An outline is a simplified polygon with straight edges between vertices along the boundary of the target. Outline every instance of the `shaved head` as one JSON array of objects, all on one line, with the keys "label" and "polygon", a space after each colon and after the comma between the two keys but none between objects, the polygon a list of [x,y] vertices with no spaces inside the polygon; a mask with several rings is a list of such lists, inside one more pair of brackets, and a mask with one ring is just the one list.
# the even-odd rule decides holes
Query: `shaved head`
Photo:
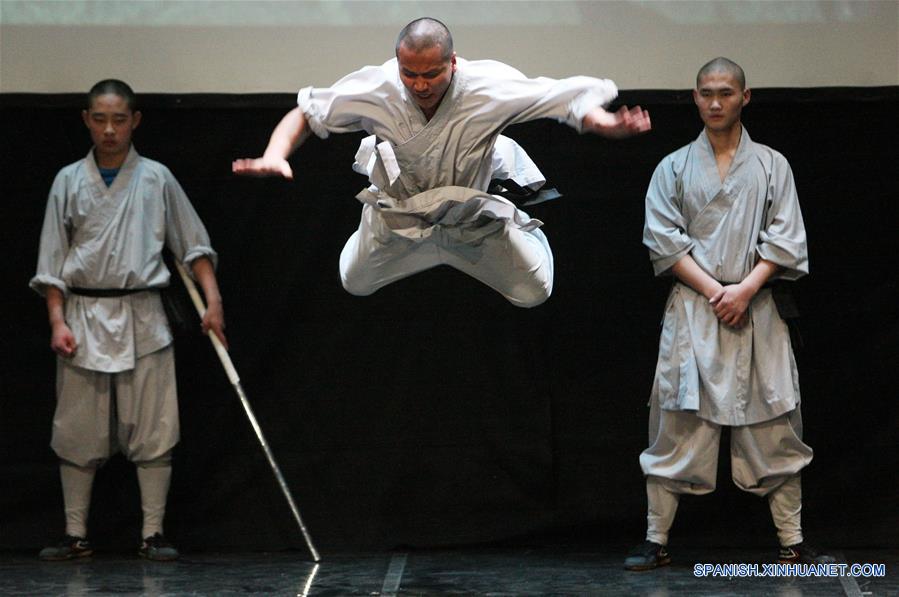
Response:
[{"label": "shaved head", "polygon": [[404,46],[410,50],[417,52],[435,47],[440,47],[443,59],[447,61],[451,59],[453,52],[453,40],[448,28],[441,22],[432,18],[425,17],[414,20],[405,26],[398,36],[395,48],[398,56],[400,46]]},{"label": "shaved head", "polygon": [[95,84],[88,93],[87,102],[87,110],[91,109],[94,101],[97,97],[108,94],[113,94],[123,98],[130,110],[135,111],[137,107],[137,103],[135,94],[130,86],[126,83],[120,80],[114,79],[105,79]]},{"label": "shaved head", "polygon": [[699,88],[702,78],[713,72],[723,72],[729,74],[734,77],[741,90],[745,90],[746,86],[744,71],[739,65],[725,57],[717,57],[702,66],[697,75],[696,82],[696,87]]}]

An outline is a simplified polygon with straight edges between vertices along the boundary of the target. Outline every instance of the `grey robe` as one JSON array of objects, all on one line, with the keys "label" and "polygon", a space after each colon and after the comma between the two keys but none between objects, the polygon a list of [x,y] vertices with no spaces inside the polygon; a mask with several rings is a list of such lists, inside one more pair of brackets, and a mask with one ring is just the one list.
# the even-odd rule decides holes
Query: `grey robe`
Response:
[{"label": "grey robe", "polygon": [[[789,163],[778,151],[752,141],[744,127],[738,149],[723,184],[720,180],[714,155],[705,131],[692,143],[667,156],[656,168],[646,198],[646,218],[643,238],[657,276],[663,274],[688,253],[705,272],[723,283],[738,283],[750,273],[760,257],[782,266],[779,278],[793,281],[809,272],[805,231]],[[738,331],[719,322],[705,297],[679,282],[673,286],[666,305],[652,396],[664,410],[694,411],[702,418],[722,425],[746,425],[773,419],[796,408],[800,401],[798,376],[787,327],[776,311],[770,289],[762,289],[749,306],[750,322]]]},{"label": "grey robe", "polygon": [[78,344],[78,350],[69,362],[77,367],[106,372],[117,372],[133,368],[135,359],[165,347],[173,341],[158,292],[140,292],[120,297],[90,297],[68,293],[68,287],[111,289],[168,287],[170,275],[162,259],[163,246],[167,246],[177,258],[186,264],[203,255],[216,260],[207,232],[176,179],[163,164],[141,157],[132,147],[112,185],[108,187],[101,177],[91,150],[85,158],[67,166],[58,173],[49,194],[41,236],[37,270],[29,285],[43,295],[47,286],[58,287],[65,295],[65,318]]}]

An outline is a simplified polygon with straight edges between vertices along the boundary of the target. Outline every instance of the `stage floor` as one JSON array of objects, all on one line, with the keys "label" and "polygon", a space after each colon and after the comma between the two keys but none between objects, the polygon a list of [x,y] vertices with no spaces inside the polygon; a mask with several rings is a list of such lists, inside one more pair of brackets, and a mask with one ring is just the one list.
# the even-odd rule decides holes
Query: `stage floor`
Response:
[{"label": "stage floor", "polygon": [[674,548],[672,566],[639,574],[622,570],[623,553],[572,548],[539,548],[438,550],[358,554],[325,554],[318,565],[306,560],[304,552],[186,554],[175,563],[148,563],[135,556],[101,552],[87,560],[57,563],[38,562],[34,554],[0,553],[0,595],[13,595],[249,595],[517,595],[649,595],[658,597],[676,595],[817,595],[899,595],[899,550],[848,550],[836,553],[842,562],[884,564],[886,575],[878,578],[782,577],[778,578],[698,577],[693,574],[696,563],[739,563],[758,564],[771,563],[772,552],[762,550]]}]

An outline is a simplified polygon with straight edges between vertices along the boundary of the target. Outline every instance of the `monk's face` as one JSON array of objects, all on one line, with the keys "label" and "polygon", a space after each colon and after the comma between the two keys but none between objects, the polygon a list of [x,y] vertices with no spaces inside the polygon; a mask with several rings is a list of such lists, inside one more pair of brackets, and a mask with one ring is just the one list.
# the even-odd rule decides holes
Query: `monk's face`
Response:
[{"label": "monk's face", "polygon": [[722,132],[730,130],[739,122],[742,109],[750,100],[750,90],[741,88],[739,83],[734,75],[726,71],[721,70],[708,73],[700,79],[699,84],[693,92],[694,101],[698,107],[700,116],[708,130]]},{"label": "monk's face", "polygon": [[83,121],[89,130],[95,147],[95,158],[100,165],[106,167],[115,167],[123,162],[129,150],[131,143],[132,134],[139,124],[141,116],[140,112],[133,112],[124,98],[116,94],[111,93],[98,96],[94,98],[89,109],[82,112]]},{"label": "monk's face", "polygon": [[429,119],[435,113],[452,80],[453,74],[456,69],[456,57],[454,52],[449,60],[444,59],[442,48],[437,46],[417,51],[411,50],[402,43],[397,53],[400,77],[410,96]]}]

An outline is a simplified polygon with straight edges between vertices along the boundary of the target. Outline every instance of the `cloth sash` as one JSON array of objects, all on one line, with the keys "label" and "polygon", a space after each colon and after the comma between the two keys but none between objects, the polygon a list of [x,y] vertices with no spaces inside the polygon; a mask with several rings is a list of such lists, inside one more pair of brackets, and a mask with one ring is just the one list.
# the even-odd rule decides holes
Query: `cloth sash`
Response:
[{"label": "cloth sash", "polygon": [[529,232],[543,225],[542,221],[530,217],[506,199],[472,188],[456,186],[447,186],[428,190],[403,200],[398,199],[371,186],[357,195],[358,200],[373,207],[392,234],[414,242],[437,241],[448,250],[473,263],[479,261],[482,251],[479,246],[485,237],[504,228],[507,224],[522,231]]}]

